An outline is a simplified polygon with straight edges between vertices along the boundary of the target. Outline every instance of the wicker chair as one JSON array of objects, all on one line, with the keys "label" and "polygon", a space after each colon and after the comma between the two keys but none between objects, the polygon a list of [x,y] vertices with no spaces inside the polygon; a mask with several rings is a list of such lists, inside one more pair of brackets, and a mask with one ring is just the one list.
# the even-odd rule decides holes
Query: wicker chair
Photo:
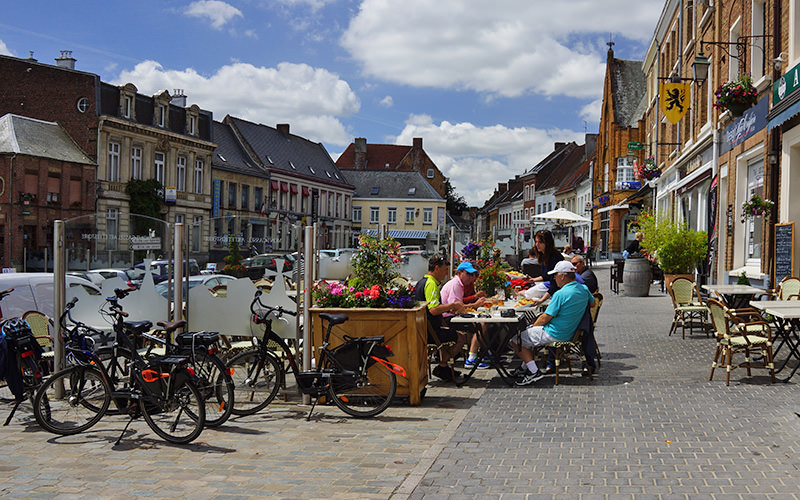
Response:
[{"label": "wicker chair", "polygon": [[669,333],[670,337],[676,331],[679,324],[682,329],[682,338],[685,338],[685,334],[687,323],[690,330],[690,335],[695,324],[699,322],[708,337],[710,335],[708,321],[708,309],[703,301],[696,283],[686,278],[680,277],[673,280],[669,285],[667,289],[672,300],[674,311],[674,318]]},{"label": "wicker chair", "polygon": [[49,328],[54,325],[53,321],[46,315],[38,311],[31,310],[22,314],[22,319],[28,323],[37,342],[43,348],[42,360],[48,364],[51,373],[54,367],[54,360],[53,339]]},{"label": "wicker chair", "polygon": [[784,277],[778,285],[777,288],[771,291],[770,298],[774,300],[789,300],[800,299],[800,278],[796,277]]},{"label": "wicker chair", "polygon": [[[735,314],[720,301],[708,298],[707,305],[717,340],[716,349],[709,379],[713,379],[714,371],[717,366],[726,366],[726,386],[730,381],[730,372],[736,368],[747,368],[747,376],[751,376],[751,368],[767,369],[770,373],[771,382],[775,383],[775,373],[773,360],[771,331],[769,326],[754,308],[749,314],[743,310],[737,310]],[[751,350],[759,350],[763,356],[764,363],[754,363],[751,359]],[[732,355],[741,352],[745,354],[744,363],[732,364]]]},{"label": "wicker chair", "polygon": [[[599,312],[603,302],[604,298],[602,294],[598,292],[593,294],[594,302],[591,307],[590,312],[592,319],[592,323],[596,333],[596,325]],[[600,367],[601,353],[598,345],[596,339],[596,335],[594,335],[595,346],[597,363],[598,368]]]}]

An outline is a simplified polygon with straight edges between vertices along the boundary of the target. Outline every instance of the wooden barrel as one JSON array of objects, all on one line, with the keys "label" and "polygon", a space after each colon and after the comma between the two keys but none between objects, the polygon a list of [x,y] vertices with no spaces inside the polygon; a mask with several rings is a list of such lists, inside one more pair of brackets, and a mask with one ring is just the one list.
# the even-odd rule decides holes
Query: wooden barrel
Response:
[{"label": "wooden barrel", "polygon": [[630,258],[625,261],[622,284],[623,286],[623,296],[642,297],[648,296],[651,280],[651,269],[649,260],[645,258]]}]

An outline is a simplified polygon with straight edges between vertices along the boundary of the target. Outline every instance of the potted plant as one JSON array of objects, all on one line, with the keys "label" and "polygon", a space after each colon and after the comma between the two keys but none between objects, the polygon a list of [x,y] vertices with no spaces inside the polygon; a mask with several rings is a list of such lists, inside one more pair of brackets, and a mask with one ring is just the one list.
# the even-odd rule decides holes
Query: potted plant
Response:
[{"label": "potted plant", "polygon": [[501,290],[505,295],[509,286],[506,271],[510,270],[510,266],[502,259],[502,254],[500,249],[496,248],[493,239],[482,240],[479,246],[480,252],[475,266],[479,269],[479,277],[475,284],[476,291],[483,291],[490,297],[495,295]]},{"label": "potted plant", "polygon": [[332,348],[342,342],[344,335],[354,337],[382,335],[395,355],[391,361],[406,368],[407,377],[398,379],[397,395],[408,395],[410,405],[419,405],[427,382],[428,367],[427,358],[427,322],[426,305],[415,300],[413,288],[403,286],[395,287],[391,282],[398,275],[397,266],[400,261],[399,244],[391,238],[381,239],[363,235],[359,239],[359,250],[351,261],[353,277],[347,282],[334,281],[317,283],[313,289],[314,306],[310,310],[312,321],[312,349],[320,345],[324,335],[323,323],[319,317],[320,313],[345,314],[349,320],[343,324],[334,326],[330,340]]},{"label": "potted plant", "polygon": [[769,216],[774,205],[774,201],[762,199],[758,194],[754,194],[750,199],[742,204],[741,222],[743,223],[751,217],[765,216]]},{"label": "potted plant", "polygon": [[708,253],[708,237],[706,232],[689,229],[685,222],[677,222],[662,214],[657,217],[652,214],[642,214],[638,222],[644,237],[641,246],[657,259],[659,265],[664,272],[667,286],[675,278],[679,276],[686,277],[693,280],[696,267]]},{"label": "potted plant", "polygon": [[239,278],[247,275],[247,268],[240,263],[242,259],[238,242],[236,235],[230,234],[228,238],[228,254],[224,258],[225,264],[220,272]]},{"label": "potted plant", "polygon": [[715,91],[716,101],[714,105],[717,109],[729,110],[734,117],[742,116],[743,112],[753,106],[756,102],[758,97],[758,93],[754,86],[750,75],[745,74],[740,76],[735,80],[725,82]]}]

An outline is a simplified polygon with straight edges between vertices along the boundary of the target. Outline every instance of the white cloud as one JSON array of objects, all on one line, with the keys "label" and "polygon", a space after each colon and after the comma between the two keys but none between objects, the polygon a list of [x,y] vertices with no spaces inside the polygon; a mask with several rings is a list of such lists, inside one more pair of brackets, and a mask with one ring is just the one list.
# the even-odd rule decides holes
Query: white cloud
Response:
[{"label": "white cloud", "polygon": [[423,149],[450,180],[457,193],[465,198],[469,205],[482,205],[491,195],[497,184],[513,178],[536,164],[553,151],[555,142],[574,141],[579,144],[584,143],[584,135],[569,130],[545,130],[525,127],[511,128],[501,125],[482,127],[469,123],[451,123],[446,121],[436,124],[428,115],[412,115],[406,122],[405,128],[395,139],[396,144],[411,144],[414,137],[423,137]]},{"label": "white cloud", "polygon": [[393,98],[387,94],[380,102],[381,105],[388,108],[393,106]]},{"label": "white cloud", "polygon": [[191,3],[185,10],[185,14],[189,16],[208,19],[211,23],[212,27],[216,29],[220,29],[235,17],[243,17],[242,12],[238,9],[229,4],[219,0],[200,0]]},{"label": "white cloud", "polygon": [[579,112],[579,116],[583,119],[591,123],[599,123],[602,109],[602,98],[600,98],[595,100],[581,108]]},{"label": "white cloud", "polygon": [[258,67],[243,63],[233,63],[220,68],[210,76],[201,75],[191,68],[180,70],[167,70],[155,61],[146,61],[136,65],[132,71],[122,71],[113,83],[120,85],[129,82],[134,83],[142,94],[154,94],[163,90],[184,89],[188,97],[188,101],[213,112],[216,120],[220,120],[227,114],[258,123],[274,126],[278,123],[289,123],[293,133],[314,140],[336,145],[345,145],[351,143],[351,137],[338,117],[347,117],[359,111],[360,102],[346,81],[342,80],[334,73],[304,64],[281,63],[275,68]]},{"label": "white cloud", "polygon": [[313,12],[315,12],[327,4],[332,2],[335,0],[278,0],[278,2],[286,5],[290,7],[301,6],[307,5]]},{"label": "white cloud", "polygon": [[340,42],[362,66],[365,74],[388,81],[413,86],[472,90],[508,97],[534,93],[550,96],[563,95],[582,98],[595,97],[601,93],[605,64],[605,47],[598,43],[597,34],[620,33],[633,40],[648,42],[662,6],[662,2],[643,2],[628,0],[563,0],[555,2],[540,0],[497,0],[493,2],[465,2],[458,0],[388,2],[384,0],[364,0]]},{"label": "white cloud", "polygon": [[14,56],[14,55],[2,40],[0,40],[0,55]]}]

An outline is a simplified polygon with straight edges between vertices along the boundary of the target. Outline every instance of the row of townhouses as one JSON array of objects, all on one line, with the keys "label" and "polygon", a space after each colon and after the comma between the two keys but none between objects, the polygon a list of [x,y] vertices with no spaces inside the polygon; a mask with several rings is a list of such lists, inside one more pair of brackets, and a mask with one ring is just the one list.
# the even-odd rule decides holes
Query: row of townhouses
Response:
[{"label": "row of townhouses", "polygon": [[[635,235],[637,217],[644,211],[686,222],[689,227],[709,233],[709,256],[698,277],[716,282],[733,282],[744,272],[754,284],[770,286],[792,272],[800,254],[794,238],[794,223],[800,215],[800,202],[791,196],[800,180],[800,17],[797,0],[752,0],[745,2],[725,0],[667,0],[642,61],[617,59],[609,41],[600,125],[594,148],[587,139],[583,154],[569,159],[581,146],[557,143],[554,152],[535,166],[499,187],[480,211],[476,224],[480,235],[515,236],[520,250],[530,247],[529,234],[538,226],[533,216],[561,205],[593,221],[571,229],[602,255],[616,258]],[[719,102],[718,90],[726,83],[750,80],[757,96],[744,108]],[[757,198],[775,203],[765,215],[742,217],[743,205]],[[644,164],[651,174],[639,175]]]},{"label": "row of townhouses", "polygon": [[[360,233],[385,229],[402,243],[430,247],[448,224],[445,198],[448,181],[424,151],[421,138],[415,138],[411,146],[367,144],[366,139],[357,138],[335,163],[323,145],[290,133],[289,123],[271,127],[230,116],[216,122],[211,111],[188,104],[183,90],[143,96],[132,83],[117,86],[101,81],[98,75],[77,70],[71,52],[63,50],[55,65],[0,55],[0,266],[41,270],[52,258],[54,220],[66,220],[69,266],[101,267],[128,264],[141,258],[141,249],[157,254],[169,253],[170,223],[184,223],[188,254],[202,263],[222,261],[231,234],[242,248],[254,252],[297,250],[298,227],[318,223],[321,248],[350,247]],[[154,217],[165,222],[137,227],[132,200],[142,193],[130,187],[137,182],[153,180],[162,209]]]}]

